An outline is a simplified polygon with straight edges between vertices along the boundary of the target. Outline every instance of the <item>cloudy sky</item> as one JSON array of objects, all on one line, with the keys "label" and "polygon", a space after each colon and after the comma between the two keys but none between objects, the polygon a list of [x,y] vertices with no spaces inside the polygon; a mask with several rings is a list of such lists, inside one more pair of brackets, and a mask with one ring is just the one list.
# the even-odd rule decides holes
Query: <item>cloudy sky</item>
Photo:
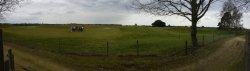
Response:
[{"label": "cloudy sky", "polygon": [[[16,10],[6,15],[6,20],[3,22],[14,23],[41,23],[62,24],[71,23],[92,24],[115,24],[132,25],[136,23],[136,24],[143,25],[149,25],[156,20],[160,19],[164,21],[168,24],[174,25],[178,25],[187,26],[192,24],[189,21],[182,17],[176,16],[156,16],[130,9],[128,5],[130,4],[130,0],[30,0],[25,2],[19,7]],[[211,7],[209,12],[200,20],[198,25],[201,26],[206,26],[213,27],[217,26],[217,24],[219,20],[219,13],[221,9],[221,5],[220,4],[216,4],[216,6]],[[243,19],[244,27],[250,28],[250,24],[248,24],[250,16],[250,14],[246,13]]]}]

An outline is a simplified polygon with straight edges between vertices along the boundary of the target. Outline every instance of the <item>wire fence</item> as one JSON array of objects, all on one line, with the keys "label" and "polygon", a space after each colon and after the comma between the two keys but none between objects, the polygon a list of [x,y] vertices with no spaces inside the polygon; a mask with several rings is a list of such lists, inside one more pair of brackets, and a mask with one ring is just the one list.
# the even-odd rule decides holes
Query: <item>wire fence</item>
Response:
[{"label": "wire fence", "polygon": [[250,31],[247,31],[246,34],[246,45],[245,52],[246,50],[245,55],[246,55],[245,58],[245,71],[250,71],[250,66],[249,68],[250,64]]},{"label": "wire fence", "polygon": [[[31,41],[35,44],[29,45],[25,44],[21,44],[21,46],[24,46],[30,48],[30,49],[47,51],[55,53],[66,54],[70,55],[87,56],[127,56],[131,55],[136,56],[170,56],[178,54],[187,55],[191,53],[194,50],[191,45],[191,40],[185,40],[183,36],[181,35],[177,36],[178,40],[179,39],[177,44],[174,40],[173,42],[170,41],[172,40],[164,40],[160,42],[171,42],[171,43],[156,43],[152,41],[148,40],[139,39],[135,39],[128,42],[123,43],[111,41],[93,42],[96,44],[88,44],[91,42],[84,41],[87,43],[75,41],[74,40],[68,41],[61,39],[54,40],[52,44],[47,42],[46,40],[44,41]],[[212,34],[214,35],[199,35],[198,39],[200,46],[201,47],[205,46],[209,44],[213,43],[213,42],[223,38],[229,37],[229,35],[218,35]],[[13,42],[13,40],[10,40],[6,42]],[[22,40],[25,41],[30,41],[28,40]]]},{"label": "wire fence", "polygon": [[[0,71],[15,71],[14,56],[14,54],[13,54],[11,49],[8,50],[7,56],[4,55],[3,40],[3,32],[1,28],[0,31]],[[4,58],[7,57],[6,59]]]}]

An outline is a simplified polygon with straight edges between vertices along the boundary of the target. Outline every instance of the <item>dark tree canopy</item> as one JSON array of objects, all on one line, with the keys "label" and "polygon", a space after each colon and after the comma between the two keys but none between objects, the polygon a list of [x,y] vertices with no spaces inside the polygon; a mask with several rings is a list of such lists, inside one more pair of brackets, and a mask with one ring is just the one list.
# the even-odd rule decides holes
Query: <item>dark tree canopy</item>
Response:
[{"label": "dark tree canopy", "polygon": [[166,23],[160,20],[156,20],[153,24],[152,22],[152,26],[155,27],[166,27]]},{"label": "dark tree canopy", "polygon": [[219,29],[228,29],[230,25],[228,24],[232,22],[230,21],[231,17],[232,17],[230,12],[226,12],[226,14],[225,12],[221,19],[221,23],[220,21],[218,25],[219,27]]}]

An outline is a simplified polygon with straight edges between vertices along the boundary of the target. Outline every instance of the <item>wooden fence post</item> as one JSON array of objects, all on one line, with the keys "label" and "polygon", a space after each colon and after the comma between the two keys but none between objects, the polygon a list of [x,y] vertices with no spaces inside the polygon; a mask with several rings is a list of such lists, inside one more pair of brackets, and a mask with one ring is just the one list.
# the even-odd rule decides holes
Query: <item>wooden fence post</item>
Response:
[{"label": "wooden fence post", "polygon": [[202,46],[205,46],[205,36],[203,34],[202,39]]},{"label": "wooden fence post", "polygon": [[188,41],[186,39],[185,46],[185,54],[188,55]]},{"label": "wooden fence post", "polygon": [[246,42],[245,46],[246,44],[245,49],[245,71],[250,71],[250,66],[249,68],[250,64],[250,31],[247,31],[246,34]]},{"label": "wooden fence post", "polygon": [[0,68],[1,70],[0,71],[4,71],[4,57],[3,44],[3,31],[4,30],[0,29]]},{"label": "wooden fence post", "polygon": [[109,41],[107,41],[107,56],[109,56]]},{"label": "wooden fence post", "polygon": [[137,39],[137,56],[139,56],[139,41]]},{"label": "wooden fence post", "polygon": [[62,53],[61,44],[61,40],[59,40],[58,43],[58,47],[59,53]]},{"label": "wooden fence post", "polygon": [[215,36],[213,31],[213,41],[215,41],[215,37],[214,39]]},{"label": "wooden fence post", "polygon": [[180,31],[179,33],[179,40],[181,38]]},{"label": "wooden fence post", "polygon": [[10,67],[9,66],[10,60],[6,60],[4,63],[5,67],[4,65],[4,70],[2,71],[10,71]]},{"label": "wooden fence post", "polygon": [[14,56],[11,49],[9,49],[8,52],[9,65],[9,67],[11,71],[15,71],[14,62]]}]

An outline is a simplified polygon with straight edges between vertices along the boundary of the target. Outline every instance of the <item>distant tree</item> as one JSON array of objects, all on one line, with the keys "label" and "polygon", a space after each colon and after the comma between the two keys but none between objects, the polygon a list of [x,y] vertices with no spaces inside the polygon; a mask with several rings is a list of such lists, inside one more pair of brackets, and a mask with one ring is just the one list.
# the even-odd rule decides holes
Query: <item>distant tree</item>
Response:
[{"label": "distant tree", "polygon": [[230,12],[226,12],[226,14],[225,12],[221,19],[221,22],[218,24],[219,28],[219,29],[224,30],[225,29],[229,29],[230,27],[231,21],[232,23],[231,19],[232,17]]},{"label": "distant tree", "polygon": [[135,22],[135,26],[139,26],[136,24]]},{"label": "distant tree", "polygon": [[224,28],[224,27],[220,21],[217,26],[219,26],[218,29],[221,30]]},{"label": "distant tree", "polygon": [[167,27],[171,27],[170,23]]},{"label": "distant tree", "polygon": [[224,2],[223,8],[221,12],[221,17],[222,15],[221,21],[218,25],[220,30],[226,30],[237,29],[242,27],[241,20],[243,16],[242,9],[237,7],[236,6],[233,1],[234,0],[226,0],[228,1]]},{"label": "distant tree", "polygon": [[166,23],[160,20],[156,20],[153,24],[152,22],[152,26],[155,27],[166,27]]},{"label": "distant tree", "polygon": [[205,26],[201,26],[201,28],[205,28]]}]

